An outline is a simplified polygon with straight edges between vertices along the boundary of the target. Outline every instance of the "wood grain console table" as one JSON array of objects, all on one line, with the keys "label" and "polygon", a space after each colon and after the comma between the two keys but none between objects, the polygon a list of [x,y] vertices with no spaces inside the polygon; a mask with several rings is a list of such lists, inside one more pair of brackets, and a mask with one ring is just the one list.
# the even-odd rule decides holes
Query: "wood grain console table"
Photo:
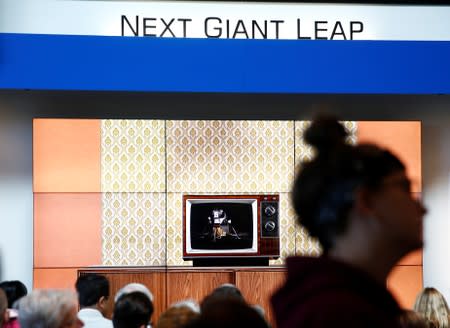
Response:
[{"label": "wood grain console table", "polygon": [[94,273],[105,275],[110,281],[111,288],[110,315],[112,311],[112,304],[115,293],[122,287],[131,282],[137,282],[145,285],[153,292],[155,310],[152,321],[156,322],[160,315],[167,307],[176,302],[187,299],[193,299],[199,302],[215,288],[225,283],[231,283],[236,285],[250,304],[259,304],[264,308],[267,320],[273,325],[274,319],[270,304],[270,295],[284,282],[286,271],[284,267],[197,267],[90,267],[77,270],[79,275]]}]

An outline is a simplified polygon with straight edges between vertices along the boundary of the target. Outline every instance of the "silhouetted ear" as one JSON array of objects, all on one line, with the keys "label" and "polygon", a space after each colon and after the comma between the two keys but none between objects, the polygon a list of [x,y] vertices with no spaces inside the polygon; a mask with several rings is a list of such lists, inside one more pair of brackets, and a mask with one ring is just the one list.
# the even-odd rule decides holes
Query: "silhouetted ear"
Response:
[{"label": "silhouetted ear", "polygon": [[371,192],[366,188],[362,187],[358,187],[354,192],[354,202],[353,207],[354,213],[360,216],[364,217],[372,214],[373,210],[372,205],[374,200],[373,199],[374,196],[372,192]]},{"label": "silhouetted ear", "polygon": [[102,295],[97,303],[97,307],[103,315],[105,315],[108,308],[108,298]]}]

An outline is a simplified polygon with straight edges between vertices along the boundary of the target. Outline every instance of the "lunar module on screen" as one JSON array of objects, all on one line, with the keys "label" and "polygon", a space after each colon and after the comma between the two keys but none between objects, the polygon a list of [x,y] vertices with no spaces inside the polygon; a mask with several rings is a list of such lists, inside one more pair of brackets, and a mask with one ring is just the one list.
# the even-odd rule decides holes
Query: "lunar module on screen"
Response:
[{"label": "lunar module on screen", "polygon": [[210,239],[210,240],[214,242],[219,239],[226,238],[240,239],[239,235],[233,226],[230,218],[227,218],[227,213],[222,209],[216,208],[212,210],[211,216],[208,216],[208,231],[206,233]]}]

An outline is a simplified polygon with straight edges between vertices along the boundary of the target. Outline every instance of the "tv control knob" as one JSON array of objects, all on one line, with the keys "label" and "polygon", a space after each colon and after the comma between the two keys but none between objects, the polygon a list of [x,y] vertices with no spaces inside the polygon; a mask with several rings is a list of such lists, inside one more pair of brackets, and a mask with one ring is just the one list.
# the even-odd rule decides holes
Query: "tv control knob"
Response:
[{"label": "tv control knob", "polygon": [[269,217],[274,215],[276,212],[277,211],[275,207],[271,205],[268,205],[264,210],[265,214]]},{"label": "tv control knob", "polygon": [[264,226],[267,232],[268,231],[274,231],[276,227],[276,223],[274,221],[268,220],[270,221],[266,222],[265,226]]}]

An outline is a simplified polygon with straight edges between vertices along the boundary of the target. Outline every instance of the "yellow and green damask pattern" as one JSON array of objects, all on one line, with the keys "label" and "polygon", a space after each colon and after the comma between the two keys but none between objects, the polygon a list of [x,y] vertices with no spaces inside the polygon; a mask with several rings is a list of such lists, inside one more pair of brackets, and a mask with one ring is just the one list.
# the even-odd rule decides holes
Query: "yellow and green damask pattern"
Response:
[{"label": "yellow and green damask pattern", "polygon": [[[314,255],[321,253],[318,243],[310,238],[303,229],[295,225],[295,215],[290,203],[290,191],[296,167],[313,156],[311,148],[304,144],[302,135],[309,123],[305,121],[218,121],[104,120],[101,125],[102,211],[102,260],[104,265],[192,265],[182,259],[182,193],[209,194],[235,194],[280,193],[280,225],[281,259],[272,261],[271,265],[282,264],[285,257],[295,253]],[[349,142],[356,142],[356,122],[344,122],[350,134]]]},{"label": "yellow and green damask pattern", "polygon": [[132,265],[143,266],[156,266],[165,265],[166,257],[165,245],[166,217],[165,194],[163,193],[122,192],[118,193],[107,192],[102,195],[102,224],[103,246],[102,259],[103,265],[109,265],[128,266]]},{"label": "yellow and green damask pattern", "polygon": [[165,156],[165,125],[164,121],[158,120],[103,120],[101,127],[101,169],[102,175],[101,186],[103,192],[165,192],[166,188],[165,181],[166,177]]},{"label": "yellow and green damask pattern", "polygon": [[288,192],[294,173],[293,167],[294,161],[294,130],[292,121],[167,121],[167,174],[168,192],[202,192],[219,193],[238,192],[247,193]]}]

